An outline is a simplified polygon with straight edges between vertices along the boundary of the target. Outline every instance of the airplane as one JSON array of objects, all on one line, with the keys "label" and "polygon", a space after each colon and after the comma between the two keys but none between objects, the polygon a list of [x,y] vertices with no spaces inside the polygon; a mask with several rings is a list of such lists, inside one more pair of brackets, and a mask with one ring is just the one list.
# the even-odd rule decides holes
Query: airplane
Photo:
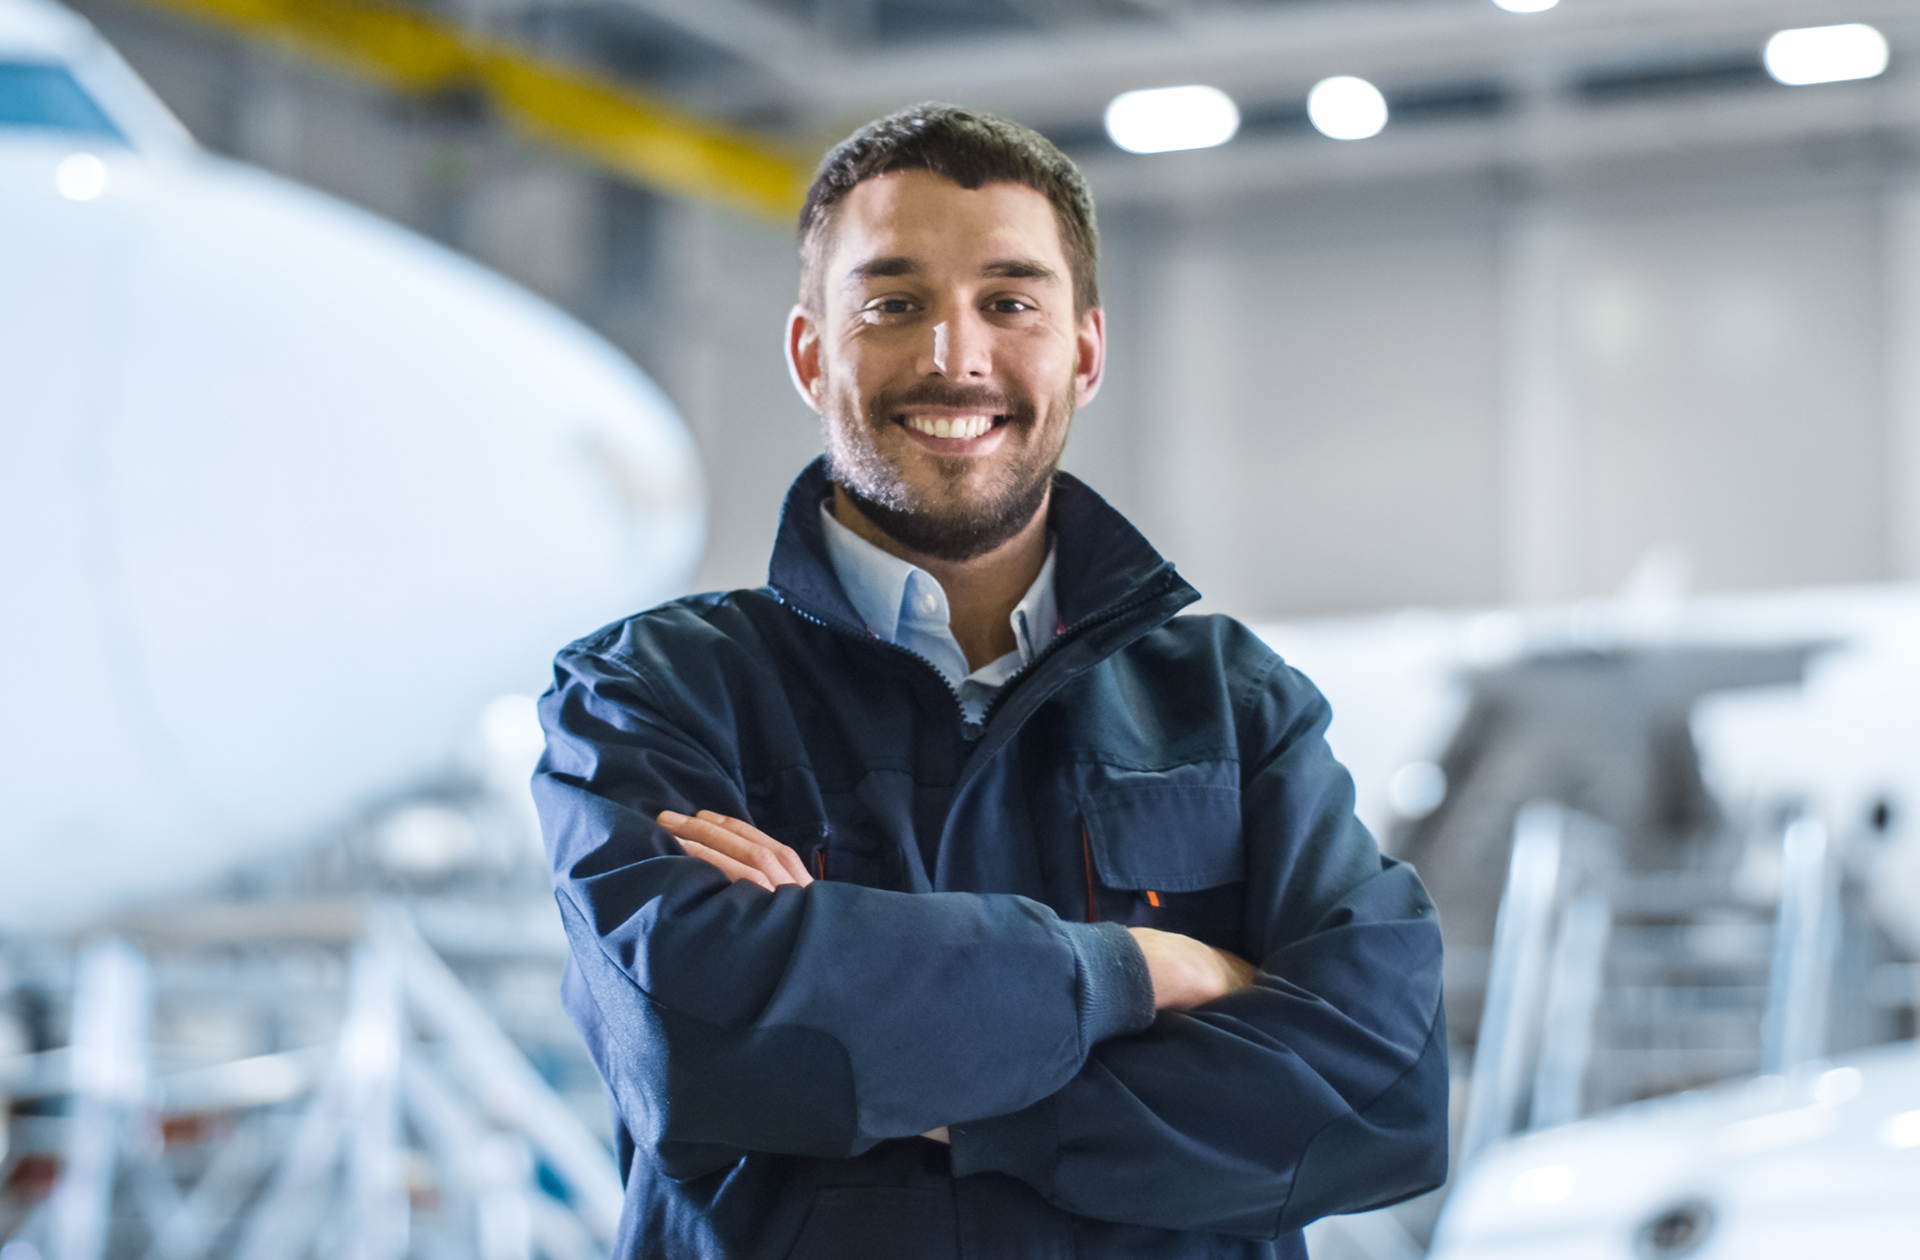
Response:
[{"label": "airplane", "polygon": [[0,0],[0,591],[0,922],[15,932],[64,930],[125,904],[198,888],[245,857],[281,851],[470,757],[482,711],[512,741],[539,743],[530,708],[554,649],[598,625],[681,591],[703,544],[703,482],[695,444],[669,401],[628,358],[557,308],[433,242],[317,192],[203,150],[87,22],[46,0]]},{"label": "airplane", "polygon": [[1911,1040],[1920,1001],[1920,759],[1920,590],[1908,584],[1688,596],[1674,553],[1650,556],[1617,598],[1552,607],[1430,611],[1261,625],[1262,637],[1318,683],[1332,703],[1331,745],[1356,776],[1360,812],[1390,852],[1416,860],[1434,892],[1448,944],[1448,1017],[1455,1041],[1456,1168],[1446,1196],[1309,1227],[1310,1249],[1329,1260],[1495,1260],[1895,1254],[1920,1224],[1908,1187],[1920,1173],[1920,1043]]},{"label": "airplane", "polygon": [[[1616,597],[1569,604],[1456,610],[1408,609],[1382,614],[1260,623],[1254,628],[1277,652],[1316,682],[1333,707],[1328,742],[1356,779],[1357,811],[1388,852],[1400,853],[1461,789],[1440,767],[1472,706],[1475,681],[1529,661],[1688,652],[1754,655],[1802,647],[1804,662],[1778,677],[1719,681],[1687,695],[1678,713],[1695,751],[1701,784],[1719,805],[1740,814],[1766,802],[1793,801],[1849,834],[1879,813],[1875,841],[1856,858],[1871,871],[1862,880],[1875,919],[1909,951],[1920,956],[1920,831],[1907,816],[1920,805],[1920,668],[1920,586],[1901,583],[1750,592],[1688,593],[1677,551],[1650,552]],[[1524,784],[1508,804],[1503,833],[1523,802]],[[1504,850],[1495,857],[1494,880],[1504,871]]]}]

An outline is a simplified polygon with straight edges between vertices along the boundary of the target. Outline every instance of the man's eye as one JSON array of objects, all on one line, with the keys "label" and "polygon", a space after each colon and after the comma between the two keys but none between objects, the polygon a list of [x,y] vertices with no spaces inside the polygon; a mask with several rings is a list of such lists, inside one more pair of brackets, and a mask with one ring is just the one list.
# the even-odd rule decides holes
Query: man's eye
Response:
[{"label": "man's eye", "polygon": [[908,313],[912,307],[908,299],[902,298],[886,298],[874,303],[870,309],[875,313],[895,315]]},{"label": "man's eye", "polygon": [[1015,314],[1033,309],[1030,304],[1021,299],[1013,298],[1001,298],[994,301],[991,306],[996,313],[1005,314]]}]

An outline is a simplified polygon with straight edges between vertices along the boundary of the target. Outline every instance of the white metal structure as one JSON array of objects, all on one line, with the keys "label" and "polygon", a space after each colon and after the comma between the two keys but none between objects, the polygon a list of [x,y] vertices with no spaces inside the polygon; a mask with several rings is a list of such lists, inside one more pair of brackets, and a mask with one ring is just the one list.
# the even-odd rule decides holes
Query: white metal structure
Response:
[{"label": "white metal structure", "polygon": [[1,0],[0,109],[0,715],[0,921],[15,929],[50,926],[203,880],[249,849],[311,834],[359,803],[397,792],[450,764],[494,696],[538,691],[552,650],[620,614],[677,592],[701,547],[702,492],[696,453],[670,403],[628,360],[558,310],[438,246],[311,191],[202,152],[85,22],[40,0]]},{"label": "white metal structure", "polygon": [[[191,995],[162,992],[149,976],[156,969],[191,975],[192,946],[166,941],[158,965],[122,938],[96,940],[77,959],[69,1047],[0,1061],[0,1092],[15,1098],[66,1097],[60,1179],[50,1195],[11,1231],[6,1254],[70,1260],[142,1255],[163,1259],[287,1260],[342,1254],[381,1260],[444,1254],[582,1260],[603,1257],[617,1226],[623,1193],[613,1157],[495,1022],[397,905],[335,905],[336,949],[344,947],[341,1016],[331,1043],[164,1071],[182,1050],[149,1041],[156,1007]],[[253,969],[313,960],[313,939],[276,939],[235,933],[216,947],[244,943]],[[162,1118],[213,1123],[212,1153],[182,1160],[164,1137]],[[227,977],[244,985],[246,962]]]},{"label": "white metal structure", "polygon": [[1833,828],[1852,829],[1879,799],[1895,807],[1894,832],[1870,857],[1869,902],[1880,924],[1912,951],[1920,952],[1920,826],[1910,825],[1920,806],[1920,772],[1910,752],[1920,740],[1920,589],[1904,585],[1686,597],[1651,556],[1617,600],[1530,609],[1453,613],[1413,610],[1388,616],[1260,626],[1264,640],[1315,680],[1334,706],[1329,742],[1355,776],[1360,817],[1383,836],[1403,812],[1396,802],[1396,782],[1430,766],[1465,707],[1463,675],[1531,652],[1636,647],[1824,642],[1834,645],[1811,660],[1805,684],[1712,694],[1695,707],[1691,723],[1708,783],[1723,800],[1735,803],[1796,799]]},{"label": "white metal structure", "polygon": [[[1719,965],[1731,967],[1748,937],[1772,942],[1758,1059],[1768,1075],[1620,1108],[1577,1121],[1607,939],[1614,898],[1670,884],[1678,911],[1695,886],[1683,872],[1632,880],[1582,861],[1570,813],[1545,805],[1521,811],[1490,964],[1487,1003],[1470,1083],[1456,1077],[1465,1120],[1458,1172],[1433,1242],[1436,1260],[1593,1260],[1903,1254],[1920,1220],[1909,1189],[1920,1172],[1920,1043],[1906,1042],[1825,1062],[1843,866],[1850,869],[1863,910],[1911,955],[1920,944],[1920,836],[1910,821],[1920,788],[1911,753],[1920,734],[1920,592],[1895,586],[1685,599],[1656,556],[1616,602],[1462,615],[1412,612],[1386,618],[1266,627],[1263,636],[1325,689],[1336,713],[1330,739],[1358,778],[1363,810],[1377,826],[1434,808],[1450,786],[1400,793],[1395,784],[1424,768],[1461,712],[1457,678],[1527,653],[1713,645],[1830,644],[1810,661],[1805,683],[1712,694],[1693,707],[1692,726],[1714,792],[1733,806],[1788,802],[1800,813],[1754,843],[1738,874],[1746,896],[1775,901],[1756,934],[1718,906],[1704,927],[1670,914],[1670,950],[1691,930],[1713,940]],[[1329,1222],[1345,1258],[1403,1255],[1390,1227],[1371,1218]],[[1920,971],[1911,962],[1882,965],[1867,978],[1876,998],[1912,1003]],[[1866,827],[1878,802],[1891,809],[1879,832]],[[1650,989],[1658,979],[1629,970],[1627,982]],[[1387,1240],[1362,1241],[1361,1227]]]}]

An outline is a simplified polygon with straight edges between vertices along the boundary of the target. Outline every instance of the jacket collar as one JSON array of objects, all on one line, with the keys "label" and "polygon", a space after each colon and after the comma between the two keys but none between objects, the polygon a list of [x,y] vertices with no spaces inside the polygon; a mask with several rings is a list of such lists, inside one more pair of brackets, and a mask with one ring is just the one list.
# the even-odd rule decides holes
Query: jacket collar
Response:
[{"label": "jacket collar", "polygon": [[[1200,596],[1123,516],[1077,478],[1057,472],[1051,496],[1050,521],[1057,544],[1056,595],[1060,621],[1070,631],[1109,612],[1152,598],[1157,608],[1173,602],[1166,616]],[[812,615],[860,632],[864,624],[842,589],[831,564],[819,516],[819,505],[832,489],[825,456],[817,458],[798,476],[787,496],[769,570],[769,584],[779,597]]]}]

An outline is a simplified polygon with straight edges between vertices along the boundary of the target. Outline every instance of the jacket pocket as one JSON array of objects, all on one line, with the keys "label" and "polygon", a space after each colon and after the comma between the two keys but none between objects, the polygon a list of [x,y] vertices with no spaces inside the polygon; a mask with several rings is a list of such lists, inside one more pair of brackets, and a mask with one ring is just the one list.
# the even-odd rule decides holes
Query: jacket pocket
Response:
[{"label": "jacket pocket", "polygon": [[958,1253],[957,1219],[951,1190],[866,1187],[822,1189],[816,1195],[788,1260],[954,1260]]},{"label": "jacket pocket", "polygon": [[1164,773],[1115,775],[1082,791],[1081,808],[1083,858],[1087,868],[1090,918],[1179,932],[1232,951],[1240,946],[1245,870],[1237,764],[1207,763]]}]

